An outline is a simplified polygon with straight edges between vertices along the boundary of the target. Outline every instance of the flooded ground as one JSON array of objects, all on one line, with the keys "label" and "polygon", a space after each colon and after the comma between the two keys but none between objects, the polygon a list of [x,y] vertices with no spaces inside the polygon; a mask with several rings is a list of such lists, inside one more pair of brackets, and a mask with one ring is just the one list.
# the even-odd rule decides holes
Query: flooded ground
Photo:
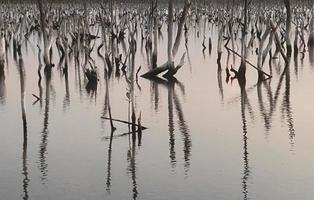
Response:
[{"label": "flooded ground", "polygon": [[[239,66],[239,58],[230,54],[229,60],[225,50],[221,61],[222,71],[217,70],[217,26],[208,24],[204,28],[202,20],[197,27],[189,32],[188,50],[182,43],[178,54],[187,53],[185,64],[176,76],[177,80],[172,82],[139,78],[135,88],[135,102],[136,113],[141,114],[142,123],[147,129],[143,130],[142,137],[133,141],[130,134],[120,135],[130,131],[130,126],[114,120],[116,129],[112,143],[108,140],[111,130],[109,121],[104,119],[106,85],[103,77],[104,69],[102,60],[93,52],[98,69],[99,81],[96,91],[87,87],[87,81],[82,68],[75,65],[74,61],[70,59],[68,79],[65,78],[60,67],[56,64],[52,71],[51,81],[43,76],[38,85],[38,50],[36,46],[39,41],[35,33],[28,41],[22,44],[22,59],[14,60],[11,49],[8,53],[4,76],[0,83],[0,189],[1,199],[62,199],[66,200],[83,199],[140,199],[144,200],[209,199],[264,199],[309,200],[313,199],[314,177],[314,159],[312,155],[314,148],[314,104],[314,66],[310,62],[308,52],[303,60],[298,56],[286,70],[283,59],[272,59],[272,79],[257,85],[257,72],[248,66],[246,89],[241,91],[236,79],[226,82],[225,66]],[[130,122],[130,103],[128,99],[128,83],[122,74],[118,75],[114,73],[109,81],[112,118]],[[140,75],[148,70],[145,50],[138,34],[135,63],[136,69],[141,66]],[[162,64],[166,59],[167,32],[165,27],[159,41],[158,64]],[[212,38],[213,46],[211,53],[207,49],[202,53],[203,33]],[[248,58],[252,63],[256,63],[257,58],[254,50],[250,50]],[[33,104],[36,99],[32,94],[39,96],[41,92],[43,99]],[[23,107],[20,101],[25,98],[25,117],[23,121]],[[58,63],[59,57],[55,50],[53,62]],[[268,60],[263,68],[270,73]]]}]

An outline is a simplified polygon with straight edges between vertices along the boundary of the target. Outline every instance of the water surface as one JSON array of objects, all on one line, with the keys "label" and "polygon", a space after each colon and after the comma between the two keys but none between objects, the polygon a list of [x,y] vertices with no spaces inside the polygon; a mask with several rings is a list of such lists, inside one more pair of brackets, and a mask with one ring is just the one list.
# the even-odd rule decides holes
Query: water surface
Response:
[{"label": "water surface", "polygon": [[[141,112],[143,126],[148,127],[143,132],[142,139],[133,142],[130,135],[115,137],[110,145],[108,138],[111,132],[109,121],[102,119],[104,115],[106,89],[103,63],[96,53],[92,54],[98,66],[99,82],[96,90],[86,89],[87,82],[82,68],[74,65],[74,60],[70,61],[68,80],[62,73],[60,67],[53,68],[51,80],[46,78],[43,73],[40,86],[38,82],[37,38],[34,34],[22,47],[22,60],[14,60],[10,49],[5,67],[5,73],[0,82],[0,164],[0,193],[2,199],[144,199],[156,200],[181,199],[297,199],[308,200],[313,199],[312,188],[314,188],[313,127],[314,110],[313,99],[314,71],[307,53],[303,61],[298,57],[284,73],[284,60],[273,60],[273,78],[261,84],[256,84],[257,74],[255,70],[248,67],[246,89],[241,91],[236,80],[226,82],[225,66],[239,66],[239,59],[232,56],[228,59],[224,50],[220,72],[216,62],[217,30],[216,26],[206,26],[206,35],[212,37],[213,45],[211,55],[207,49],[202,53],[203,21],[197,28],[189,32],[188,52],[183,41],[176,62],[185,50],[187,54],[186,63],[176,76],[177,81],[169,82],[164,80],[153,81],[140,78],[135,86],[135,105],[137,117]],[[130,114],[130,105],[127,98],[128,84],[123,76],[118,77],[113,74],[109,81],[111,110],[113,118],[128,121]],[[137,68],[142,65],[141,74],[147,71],[147,66],[145,48],[138,42],[135,64]],[[167,57],[166,51],[167,33],[159,40],[158,64],[163,64]],[[116,136],[130,131],[128,125],[114,121]],[[256,64],[257,58],[253,50],[249,56],[249,60]],[[35,99],[32,94],[39,96],[41,90],[42,100],[34,104]],[[25,98],[25,117],[23,121],[23,98]],[[58,54],[54,53],[54,63],[58,62]],[[267,63],[263,68],[269,72]]]}]

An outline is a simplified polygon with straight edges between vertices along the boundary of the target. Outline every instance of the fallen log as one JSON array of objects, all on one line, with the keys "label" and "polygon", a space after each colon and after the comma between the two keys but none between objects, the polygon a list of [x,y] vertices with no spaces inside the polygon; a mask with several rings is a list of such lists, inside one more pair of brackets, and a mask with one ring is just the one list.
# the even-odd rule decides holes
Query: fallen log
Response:
[{"label": "fallen log", "polygon": [[[113,121],[119,122],[122,123],[129,125],[133,125],[137,127],[139,127],[139,125],[135,124],[132,123],[127,121],[116,119],[111,119]],[[143,126],[141,126],[141,129],[144,130],[149,129],[147,127]],[[110,119],[110,118],[106,117],[101,117],[101,118],[106,120],[110,120]]]},{"label": "fallen log", "polygon": [[164,64],[158,67],[153,69],[146,73],[142,75],[141,76],[141,77],[146,78],[155,77],[161,73],[162,73],[168,70],[168,71],[164,76],[165,78],[169,78],[173,77],[173,75],[177,73],[178,70],[182,67],[183,67],[186,53],[185,52],[181,58],[180,62],[175,68],[173,62],[171,63],[168,61]]},{"label": "fallen log", "polygon": [[238,56],[245,62],[250,66],[257,70],[259,72],[265,75],[269,78],[271,78],[273,77],[269,74],[268,74],[257,67],[255,66],[250,62],[246,59],[245,59],[238,53],[234,51],[228,47],[226,47],[227,50],[233,53]]},{"label": "fallen log", "polygon": [[140,76],[145,78],[157,76],[159,74],[168,70],[169,70],[171,64],[172,66],[173,64],[174,63],[170,63],[167,61],[166,63],[156,68],[155,68],[148,72]]}]

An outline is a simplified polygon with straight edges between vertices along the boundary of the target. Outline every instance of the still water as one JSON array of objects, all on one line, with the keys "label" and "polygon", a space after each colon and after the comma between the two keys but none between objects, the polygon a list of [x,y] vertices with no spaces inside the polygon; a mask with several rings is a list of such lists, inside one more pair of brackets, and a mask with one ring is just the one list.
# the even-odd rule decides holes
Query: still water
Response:
[{"label": "still water", "polygon": [[[46,80],[42,72],[42,79],[39,86],[37,71],[38,67],[37,48],[38,39],[35,34],[22,47],[22,60],[13,60],[12,50],[8,51],[5,73],[0,82],[0,199],[31,199],[38,200],[61,199],[66,200],[89,199],[140,199],[144,200],[221,199],[263,199],[310,200],[314,198],[312,191],[314,187],[314,126],[313,122],[314,116],[314,66],[310,64],[308,52],[302,62],[299,56],[284,73],[284,63],[282,59],[272,60],[272,79],[257,85],[257,72],[248,66],[246,90],[242,92],[236,80],[226,82],[225,66],[239,66],[239,59],[230,54],[229,61],[225,49],[222,58],[222,72],[217,71],[217,27],[209,25],[204,33],[212,38],[213,48],[211,54],[207,49],[202,53],[203,30],[201,21],[199,26],[189,32],[188,51],[182,42],[179,54],[187,52],[186,63],[176,76],[177,82],[155,81],[140,78],[135,86],[135,106],[137,115],[141,114],[143,126],[148,127],[143,132],[141,141],[132,142],[131,135],[118,136],[129,131],[128,125],[114,121],[116,129],[111,146],[108,138],[111,132],[109,121],[104,119],[106,87],[102,61],[93,53],[98,67],[99,81],[96,91],[86,89],[87,82],[82,68],[74,65],[74,61],[70,60],[68,81],[63,75],[58,65],[53,68],[51,80]],[[114,73],[109,82],[111,110],[113,119],[129,121],[130,105],[127,98],[128,84],[123,76],[117,77]],[[146,54],[138,36],[137,49],[135,62],[136,68],[142,65],[141,74],[148,70]],[[167,35],[165,31],[159,41],[158,64],[163,64],[167,57],[166,51]],[[247,59],[256,64],[257,58],[253,49]],[[40,95],[41,90],[42,100],[32,104],[36,100],[31,94]],[[24,127],[22,118],[23,108],[21,101],[24,97],[25,112]],[[54,63],[58,62],[58,54],[54,53]],[[269,65],[267,61],[264,69],[269,73]],[[24,68],[18,67],[23,61]],[[177,63],[181,56],[176,56]]]}]

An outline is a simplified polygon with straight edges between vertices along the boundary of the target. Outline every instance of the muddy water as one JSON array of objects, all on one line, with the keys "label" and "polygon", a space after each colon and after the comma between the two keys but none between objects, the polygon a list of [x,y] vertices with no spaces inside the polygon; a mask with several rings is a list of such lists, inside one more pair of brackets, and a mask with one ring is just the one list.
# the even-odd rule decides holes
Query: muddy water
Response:
[{"label": "muddy water", "polygon": [[[226,82],[225,66],[239,66],[239,59],[230,54],[229,61],[225,49],[221,61],[222,71],[217,71],[217,27],[206,25],[206,42],[210,34],[213,42],[213,48],[211,54],[207,49],[202,53],[203,29],[202,22],[189,32],[188,52],[182,43],[176,61],[178,62],[183,52],[187,52],[186,63],[177,75],[177,81],[170,83],[162,80],[152,81],[140,78],[135,86],[135,94],[134,103],[137,116],[142,115],[142,125],[149,129],[143,131],[142,138],[133,142],[130,135],[118,136],[129,131],[128,125],[118,122],[113,122],[116,129],[111,146],[108,138],[111,131],[109,122],[101,118],[105,113],[105,85],[103,63],[96,53],[92,54],[98,66],[99,82],[96,90],[86,89],[87,81],[84,77],[82,67],[74,66],[74,61],[70,59],[68,80],[57,65],[52,72],[51,79],[46,79],[42,71],[42,81],[38,84],[37,36],[30,36],[30,41],[22,45],[22,60],[13,60],[12,50],[8,52],[4,75],[0,83],[0,164],[0,189],[1,199],[146,199],[152,200],[183,199],[298,199],[309,200],[313,198],[312,189],[314,185],[314,159],[312,155],[314,148],[314,107],[313,102],[314,66],[310,64],[307,52],[303,61],[298,57],[295,63],[293,57],[289,68],[284,71],[284,63],[282,59],[272,60],[272,79],[257,86],[257,72],[248,66],[246,89],[241,91],[236,80]],[[130,120],[130,103],[127,96],[129,87],[122,73],[119,78],[114,72],[109,83],[111,109],[113,118],[126,121]],[[138,36],[135,64],[136,68],[142,66],[140,74],[147,71],[147,58]],[[167,57],[166,51],[167,35],[165,28],[159,42],[158,63],[163,64]],[[254,64],[257,60],[255,50],[250,50],[249,60]],[[42,100],[32,104],[36,99],[32,95],[42,96]],[[268,59],[263,69],[270,73]],[[54,51],[54,63],[58,63],[58,53]]]}]

